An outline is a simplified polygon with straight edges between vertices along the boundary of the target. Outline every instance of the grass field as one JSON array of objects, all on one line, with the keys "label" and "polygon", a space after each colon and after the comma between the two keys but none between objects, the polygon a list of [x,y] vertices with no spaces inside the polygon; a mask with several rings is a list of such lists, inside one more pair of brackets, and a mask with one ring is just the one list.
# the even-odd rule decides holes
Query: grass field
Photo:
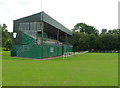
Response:
[{"label": "grass field", "polygon": [[117,86],[118,84],[118,54],[116,53],[88,53],[80,55],[74,56],[69,57],[67,60],[63,60],[62,57],[54,59],[48,60],[37,60],[18,58],[14,58],[9,56],[9,52],[5,52],[4,50],[3,55],[3,86]]}]

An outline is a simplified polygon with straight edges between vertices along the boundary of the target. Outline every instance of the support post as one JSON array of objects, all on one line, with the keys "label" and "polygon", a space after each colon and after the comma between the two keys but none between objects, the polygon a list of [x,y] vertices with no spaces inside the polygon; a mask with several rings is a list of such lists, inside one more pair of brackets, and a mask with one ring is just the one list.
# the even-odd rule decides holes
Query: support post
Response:
[{"label": "support post", "polygon": [[36,44],[38,44],[38,34],[37,23],[36,24]]},{"label": "support post", "polygon": [[67,33],[66,36],[66,43],[68,42],[67,39],[68,41],[67,37]]},{"label": "support post", "polygon": [[41,35],[42,33],[41,40],[41,45],[43,45],[44,33],[44,28],[43,15],[43,11],[41,14]]},{"label": "support post", "polygon": [[41,58],[43,58],[43,53],[44,53],[43,49],[43,45],[44,33],[43,35],[44,31],[44,27],[43,16],[43,11],[41,14],[41,35],[42,33],[41,40]]},{"label": "support post", "polygon": [[41,25],[42,29],[41,34],[42,32],[41,41],[41,45],[43,45],[44,33],[44,22],[42,20]]},{"label": "support post", "polygon": [[59,30],[57,30],[57,45],[59,41]]}]

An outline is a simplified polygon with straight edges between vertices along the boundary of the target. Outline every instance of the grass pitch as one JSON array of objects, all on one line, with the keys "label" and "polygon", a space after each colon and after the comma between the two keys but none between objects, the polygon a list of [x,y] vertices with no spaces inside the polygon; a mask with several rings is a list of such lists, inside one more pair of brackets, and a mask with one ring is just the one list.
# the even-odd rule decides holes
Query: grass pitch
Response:
[{"label": "grass pitch", "polygon": [[3,55],[3,77],[3,86],[117,86],[118,84],[118,53],[88,53],[80,55],[68,57],[66,60],[65,59],[64,61],[62,57],[49,60],[37,60],[18,58],[14,58],[9,56],[9,52],[5,52],[4,50]]}]

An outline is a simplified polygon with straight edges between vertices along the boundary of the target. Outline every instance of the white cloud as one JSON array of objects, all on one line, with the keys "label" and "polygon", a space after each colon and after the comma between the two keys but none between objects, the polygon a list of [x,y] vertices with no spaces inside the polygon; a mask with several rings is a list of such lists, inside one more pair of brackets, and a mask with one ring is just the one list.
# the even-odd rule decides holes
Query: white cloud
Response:
[{"label": "white cloud", "polygon": [[[80,22],[84,22],[90,25],[94,26],[98,29],[100,30],[103,28],[111,29],[119,27],[117,26],[118,14],[118,0],[42,0],[42,7],[43,11],[44,11],[58,21],[68,28],[71,29],[73,28],[76,23]],[[1,13],[0,15],[1,23],[6,23],[8,26],[8,30],[11,31],[13,30],[12,25],[13,27],[13,20],[30,15],[36,13],[37,13],[41,11],[41,1],[39,0],[0,0],[0,9]]]}]

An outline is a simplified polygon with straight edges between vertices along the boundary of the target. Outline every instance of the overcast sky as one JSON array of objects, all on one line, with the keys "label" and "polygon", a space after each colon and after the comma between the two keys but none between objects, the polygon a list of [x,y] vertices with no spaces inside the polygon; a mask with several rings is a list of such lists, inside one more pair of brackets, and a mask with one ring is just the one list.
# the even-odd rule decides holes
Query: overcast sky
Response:
[{"label": "overcast sky", "polygon": [[[59,22],[69,29],[72,29],[76,23],[84,22],[85,23],[89,25],[94,26],[100,31],[101,29],[106,28],[110,30],[113,29],[118,28],[118,1],[120,0],[42,0],[42,10]],[[30,15],[40,12],[41,12],[41,0],[0,0],[0,24],[6,23],[8,27],[8,31],[13,31],[13,20]]]}]

